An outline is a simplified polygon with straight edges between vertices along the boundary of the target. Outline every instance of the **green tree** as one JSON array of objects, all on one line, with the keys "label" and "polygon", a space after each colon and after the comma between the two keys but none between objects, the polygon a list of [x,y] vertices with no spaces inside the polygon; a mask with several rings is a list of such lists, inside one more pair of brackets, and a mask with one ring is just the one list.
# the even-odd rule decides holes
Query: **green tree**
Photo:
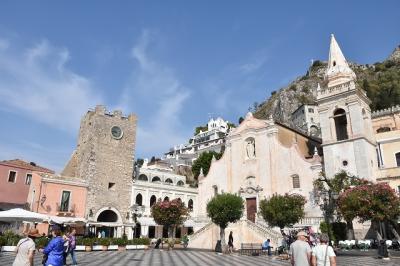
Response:
[{"label": "green tree", "polygon": [[214,151],[207,151],[209,152],[204,152],[200,154],[199,158],[194,161],[192,167],[192,171],[196,181],[200,173],[200,169],[202,169],[205,176],[206,175],[208,174],[211,163],[213,156],[218,160],[222,157],[222,153],[218,153]]},{"label": "green tree", "polygon": [[302,218],[304,217],[304,206],[306,202],[305,198],[303,196],[296,194],[288,195],[290,194],[281,195],[275,194],[268,199],[264,199],[260,201],[260,212],[265,221],[271,226],[277,226],[282,229],[286,226],[292,225],[298,222]]},{"label": "green tree", "polygon": [[168,235],[170,239],[170,243],[172,243],[173,233],[174,229],[178,226],[182,225],[184,221],[188,218],[189,214],[189,210],[180,199],[175,199],[171,201],[165,201],[167,200],[161,201],[161,199],[153,205],[151,209],[151,214],[154,220],[157,224],[162,225],[168,228]]},{"label": "green tree", "polygon": [[325,214],[328,218],[333,218],[333,215],[336,213],[339,219],[342,215],[345,220],[347,225],[347,239],[354,239],[354,231],[352,222],[355,217],[344,217],[338,208],[337,199],[333,198],[332,194],[338,195],[344,191],[352,186],[356,186],[366,184],[369,182],[349,174],[345,171],[341,171],[333,177],[328,179],[323,172],[320,174],[319,178],[314,181],[315,195],[318,199],[323,194],[328,195],[330,204],[323,206],[327,209],[324,209]]},{"label": "green tree", "polygon": [[[379,183],[375,184],[367,184],[354,187],[348,189],[341,194],[338,200],[340,211],[346,220],[351,219],[358,218],[360,222],[371,221],[375,224],[381,225],[384,222],[388,222],[392,223],[397,220],[400,214],[400,198],[392,188],[387,183]],[[377,231],[378,238],[382,238],[382,231],[385,235],[385,230],[381,227]]]},{"label": "green tree", "polygon": [[208,202],[207,207],[207,215],[211,218],[212,222],[220,227],[220,237],[222,249],[224,251],[226,251],[225,236],[225,230],[229,223],[233,223],[237,221],[242,217],[244,208],[244,203],[243,199],[239,196],[234,194],[225,193],[223,194],[219,194],[215,196]]}]

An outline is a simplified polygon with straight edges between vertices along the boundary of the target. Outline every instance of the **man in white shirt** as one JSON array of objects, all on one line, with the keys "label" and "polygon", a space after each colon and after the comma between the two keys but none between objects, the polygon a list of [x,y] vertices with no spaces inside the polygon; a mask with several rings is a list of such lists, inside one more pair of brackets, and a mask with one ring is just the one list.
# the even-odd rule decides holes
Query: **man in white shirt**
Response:
[{"label": "man in white shirt", "polygon": [[14,261],[13,266],[33,266],[33,262],[36,246],[35,248],[35,244],[34,240],[36,237],[40,237],[39,231],[37,229],[33,228],[28,231],[25,238],[21,239],[18,243],[15,251],[17,254]]},{"label": "man in white shirt", "polygon": [[307,233],[303,231],[299,231],[297,235],[297,240],[290,245],[290,249],[291,261],[292,266],[310,266],[311,250],[309,243],[308,245],[307,238]]}]

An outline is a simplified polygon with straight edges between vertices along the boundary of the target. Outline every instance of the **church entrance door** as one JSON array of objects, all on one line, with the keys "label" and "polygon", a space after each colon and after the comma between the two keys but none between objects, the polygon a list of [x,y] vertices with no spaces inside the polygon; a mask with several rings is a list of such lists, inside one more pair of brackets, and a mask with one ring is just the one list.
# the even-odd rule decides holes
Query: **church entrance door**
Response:
[{"label": "church entrance door", "polygon": [[255,223],[255,218],[257,211],[257,205],[256,198],[248,198],[246,199],[247,219]]}]

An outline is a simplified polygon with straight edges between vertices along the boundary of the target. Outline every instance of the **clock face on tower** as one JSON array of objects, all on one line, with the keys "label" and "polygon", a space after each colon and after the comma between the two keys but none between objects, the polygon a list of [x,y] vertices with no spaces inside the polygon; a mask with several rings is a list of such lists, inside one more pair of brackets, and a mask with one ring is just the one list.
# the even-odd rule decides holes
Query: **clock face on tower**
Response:
[{"label": "clock face on tower", "polygon": [[121,139],[123,135],[123,132],[121,128],[117,126],[113,126],[111,129],[111,134],[113,138],[117,139]]}]

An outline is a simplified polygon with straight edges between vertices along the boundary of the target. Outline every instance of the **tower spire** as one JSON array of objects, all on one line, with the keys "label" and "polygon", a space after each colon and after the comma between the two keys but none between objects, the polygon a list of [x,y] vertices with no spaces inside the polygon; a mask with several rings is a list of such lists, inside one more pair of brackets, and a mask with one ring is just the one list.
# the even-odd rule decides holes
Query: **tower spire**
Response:
[{"label": "tower spire", "polygon": [[357,77],[353,71],[349,66],[336,40],[333,34],[331,34],[330,48],[329,55],[328,67],[325,76],[328,81],[328,87],[334,86],[334,85],[355,79]]}]

